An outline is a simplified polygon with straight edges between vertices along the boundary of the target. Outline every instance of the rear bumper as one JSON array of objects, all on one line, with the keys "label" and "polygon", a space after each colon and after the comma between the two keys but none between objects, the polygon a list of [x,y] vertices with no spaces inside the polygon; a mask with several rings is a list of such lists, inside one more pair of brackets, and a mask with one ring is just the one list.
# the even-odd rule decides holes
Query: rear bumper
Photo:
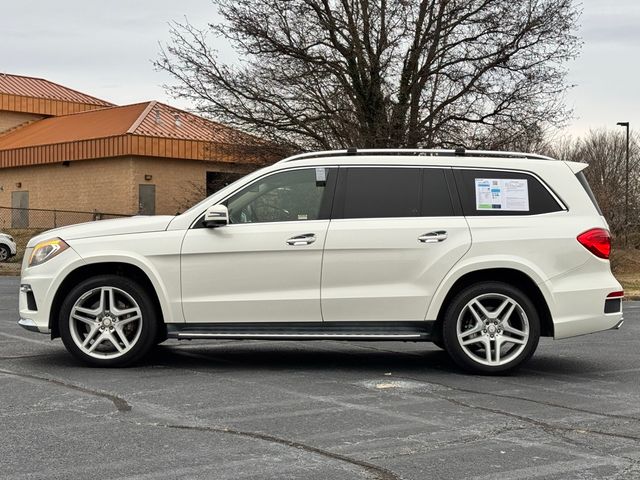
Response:
[{"label": "rear bumper", "polygon": [[623,290],[622,287],[611,273],[607,263],[597,260],[598,264],[590,262],[581,267],[549,280],[545,282],[545,286],[551,294],[552,300],[549,305],[554,325],[554,338],[558,339],[621,328],[623,321],[622,302],[618,302],[620,306],[617,311],[605,312],[605,303],[609,294]]}]

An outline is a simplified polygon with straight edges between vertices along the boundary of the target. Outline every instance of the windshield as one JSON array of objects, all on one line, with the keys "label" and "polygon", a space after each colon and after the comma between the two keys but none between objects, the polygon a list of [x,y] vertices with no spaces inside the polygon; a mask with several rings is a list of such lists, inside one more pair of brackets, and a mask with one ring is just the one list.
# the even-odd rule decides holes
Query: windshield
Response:
[{"label": "windshield", "polygon": [[215,196],[221,196],[223,197],[237,188],[238,184],[243,183],[246,179],[248,175],[253,175],[265,169],[261,169],[255,171],[240,178],[221,189],[194,205],[184,212],[182,213],[183,215],[204,208],[211,203],[211,199]]}]

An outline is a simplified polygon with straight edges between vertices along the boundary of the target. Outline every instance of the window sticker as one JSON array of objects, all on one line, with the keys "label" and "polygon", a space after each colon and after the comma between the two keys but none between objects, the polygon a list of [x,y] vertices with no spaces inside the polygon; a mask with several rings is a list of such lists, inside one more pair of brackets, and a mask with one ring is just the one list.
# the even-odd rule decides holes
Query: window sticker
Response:
[{"label": "window sticker", "polygon": [[316,182],[316,186],[325,186],[326,184],[327,176],[326,172],[326,168],[320,167],[316,167],[315,170]]},{"label": "window sticker", "polygon": [[476,210],[523,211],[529,211],[529,200],[527,179],[493,179],[475,178]]}]

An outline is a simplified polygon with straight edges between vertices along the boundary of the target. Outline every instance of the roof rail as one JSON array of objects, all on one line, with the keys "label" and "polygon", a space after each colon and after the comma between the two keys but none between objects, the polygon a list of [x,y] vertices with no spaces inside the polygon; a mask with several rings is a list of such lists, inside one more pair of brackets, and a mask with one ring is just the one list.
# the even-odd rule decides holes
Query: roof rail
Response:
[{"label": "roof rail", "polygon": [[556,160],[550,157],[542,155],[517,152],[499,151],[467,150],[459,148],[449,150],[447,149],[357,149],[353,147],[345,150],[338,150],[303,153],[286,158],[277,163],[317,158],[327,158],[341,156],[368,155],[394,155],[417,156],[445,156],[468,157],[518,158],[527,159],[552,160]]}]

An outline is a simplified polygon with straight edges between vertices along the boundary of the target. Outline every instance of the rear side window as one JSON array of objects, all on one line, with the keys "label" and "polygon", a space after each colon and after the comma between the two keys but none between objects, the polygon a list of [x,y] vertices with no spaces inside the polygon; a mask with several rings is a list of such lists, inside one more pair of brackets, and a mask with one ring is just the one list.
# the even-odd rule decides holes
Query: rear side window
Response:
[{"label": "rear side window", "polygon": [[453,215],[453,208],[443,169],[412,168],[360,167],[356,168],[340,168],[333,218],[383,218],[433,216],[444,216]]},{"label": "rear side window", "polygon": [[506,215],[531,215],[549,213],[564,210],[548,190],[535,176],[522,172],[514,172],[491,170],[459,170],[455,169],[454,173],[462,204],[464,215],[469,216]]},{"label": "rear side window", "polygon": [[576,177],[588,195],[599,214],[602,216],[603,214],[596,199],[583,171],[581,171],[576,174]]}]

